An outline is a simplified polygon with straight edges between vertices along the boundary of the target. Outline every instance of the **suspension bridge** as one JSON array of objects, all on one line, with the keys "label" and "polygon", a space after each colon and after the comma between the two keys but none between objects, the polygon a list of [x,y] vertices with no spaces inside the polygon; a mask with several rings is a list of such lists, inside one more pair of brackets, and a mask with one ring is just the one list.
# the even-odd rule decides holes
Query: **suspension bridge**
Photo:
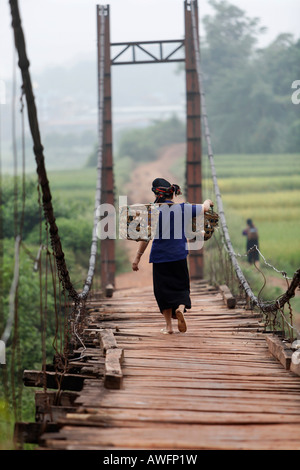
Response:
[{"label": "suspension bridge", "polygon": [[[96,7],[99,99],[97,186],[95,190],[95,211],[88,272],[82,290],[75,288],[70,275],[56,220],[33,92],[23,31],[17,0],[10,0],[12,23],[34,149],[43,213],[50,239],[46,257],[66,300],[64,307],[65,326],[60,347],[55,337],[53,363],[47,363],[44,349],[41,370],[23,370],[24,385],[37,388],[35,395],[36,422],[16,422],[15,439],[18,446],[33,442],[41,450],[173,449],[243,449],[247,450],[300,449],[300,362],[297,338],[299,334],[294,325],[290,301],[299,287],[300,269],[287,282],[287,291],[274,301],[264,301],[253,292],[244,276],[230,238],[217,177],[207,115],[200,62],[197,0],[184,1],[185,38],[166,41],[110,43],[110,10],[108,4]],[[155,63],[178,61],[185,63],[186,89],[186,200],[202,202],[202,125],[206,140],[220,228],[220,242],[239,290],[235,296],[228,285],[218,285],[204,278],[204,249],[190,251],[189,260],[193,309],[187,315],[188,332],[169,335],[161,335],[162,320],[154,299],[151,285],[140,287],[134,283],[118,289],[115,273],[115,243],[113,239],[99,240],[97,234],[97,209],[100,204],[115,204],[114,188],[111,95],[111,67],[124,64]],[[96,265],[100,267],[101,290],[94,290]],[[22,240],[18,234],[15,254],[17,260]],[[18,280],[18,272],[16,267],[12,287],[12,295]],[[6,341],[11,326],[9,322],[2,338]],[[150,46],[157,46],[157,54]]]}]

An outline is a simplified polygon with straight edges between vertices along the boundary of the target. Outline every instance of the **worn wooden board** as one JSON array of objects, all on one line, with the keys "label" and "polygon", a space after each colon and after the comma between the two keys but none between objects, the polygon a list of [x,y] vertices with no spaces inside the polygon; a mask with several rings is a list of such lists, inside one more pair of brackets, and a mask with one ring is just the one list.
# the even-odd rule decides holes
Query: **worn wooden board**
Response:
[{"label": "worn wooden board", "polygon": [[283,365],[284,368],[289,369],[290,369],[292,355],[292,351],[285,347],[283,343],[279,338],[274,335],[267,335],[266,339],[269,349],[273,356],[277,358],[279,362]]},{"label": "worn wooden board", "polygon": [[235,308],[236,304],[236,300],[234,296],[232,294],[230,290],[227,285],[220,285],[219,288],[223,297],[223,299],[228,308]]},{"label": "worn wooden board", "polygon": [[121,387],[123,379],[122,367],[121,365],[124,359],[124,354],[123,349],[117,348],[111,348],[106,351],[105,371],[104,384],[105,387],[111,389],[118,389]]},{"label": "worn wooden board", "polygon": [[104,449],[148,449],[179,450],[188,449],[193,450],[197,449],[214,450],[273,450],[300,449],[299,440],[299,424],[294,424],[262,425],[250,424],[246,426],[240,425],[211,425],[207,424],[195,425],[150,424],[143,427],[124,427],[117,428],[76,426],[76,433],[73,426],[65,426],[59,433],[60,439],[55,439],[50,435],[46,436],[45,448],[74,450],[83,449],[93,450]]}]

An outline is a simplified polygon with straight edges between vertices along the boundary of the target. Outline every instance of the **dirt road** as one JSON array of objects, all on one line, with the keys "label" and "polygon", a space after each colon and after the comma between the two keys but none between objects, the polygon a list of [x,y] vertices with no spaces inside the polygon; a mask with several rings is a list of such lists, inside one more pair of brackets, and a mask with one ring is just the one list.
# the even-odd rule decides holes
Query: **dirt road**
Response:
[{"label": "dirt road", "polygon": [[[167,179],[171,184],[175,183],[183,186],[184,182],[184,174],[181,181],[175,181],[175,177],[172,173],[170,168],[175,165],[179,158],[185,155],[185,149],[186,145],[184,143],[180,144],[175,144],[162,150],[160,157],[156,160],[152,162],[139,165],[132,174],[131,179],[124,191],[124,195],[127,195],[129,204],[137,204],[135,203],[145,204],[154,201],[154,195],[151,190],[152,182],[155,178],[161,177]],[[149,263],[149,257],[151,245],[150,243],[146,251],[141,260],[140,265],[140,270],[137,272],[130,271],[116,276],[116,288],[119,289],[134,287],[142,287],[152,285],[152,267]],[[137,241],[117,240],[122,248],[127,252],[130,263],[134,259],[138,246]],[[182,202],[184,199],[180,196],[176,198],[176,202]]]}]

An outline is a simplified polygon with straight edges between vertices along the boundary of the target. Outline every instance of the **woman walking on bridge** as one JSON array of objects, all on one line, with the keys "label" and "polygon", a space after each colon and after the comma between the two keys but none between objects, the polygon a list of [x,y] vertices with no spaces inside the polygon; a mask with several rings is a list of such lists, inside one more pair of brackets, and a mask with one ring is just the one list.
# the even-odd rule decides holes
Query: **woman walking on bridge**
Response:
[{"label": "woman walking on bridge", "polygon": [[[165,334],[173,334],[172,319],[177,319],[179,332],[185,332],[187,329],[184,313],[187,309],[191,309],[190,288],[190,282],[187,261],[188,252],[187,247],[187,240],[185,234],[185,229],[186,223],[191,222],[191,218],[195,217],[204,211],[208,211],[213,204],[211,200],[207,200],[202,204],[189,204],[185,203],[173,205],[174,196],[180,195],[181,191],[179,186],[175,184],[171,184],[163,178],[156,178],[152,184],[152,190],[156,197],[154,202],[159,204],[164,203],[164,205],[160,206],[159,221],[157,225],[156,235],[153,241],[151,249],[149,262],[153,264],[153,288],[155,297],[159,308],[164,317],[167,326],[161,331]],[[140,241],[136,255],[131,267],[135,271],[139,271],[139,262],[150,241]],[[189,206],[189,210],[185,210],[186,206]],[[189,220],[185,220],[188,214]],[[167,217],[162,216],[167,213]],[[168,209],[172,207],[171,211]]]}]

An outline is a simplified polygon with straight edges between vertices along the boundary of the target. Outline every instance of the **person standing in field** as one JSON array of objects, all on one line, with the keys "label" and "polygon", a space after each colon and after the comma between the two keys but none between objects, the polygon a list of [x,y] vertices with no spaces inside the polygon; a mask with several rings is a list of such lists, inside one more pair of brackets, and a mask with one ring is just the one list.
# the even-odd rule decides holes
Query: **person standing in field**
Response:
[{"label": "person standing in field", "polygon": [[[258,264],[259,262],[259,254],[258,250],[259,246],[259,242],[258,231],[256,227],[253,223],[252,219],[247,219],[247,225],[246,229],[243,230],[242,234],[247,237],[246,247],[248,258],[249,265],[250,264]],[[255,247],[256,245],[257,249]]]},{"label": "person standing in field", "polygon": [[[190,282],[187,261],[188,252],[184,226],[195,217],[204,211],[208,211],[213,204],[211,200],[207,200],[202,204],[190,204],[184,203],[178,204],[174,204],[174,196],[180,195],[181,191],[179,186],[175,184],[171,184],[166,180],[162,178],[156,178],[152,184],[152,190],[156,196],[155,203],[163,203],[159,208],[159,220],[155,237],[152,244],[149,261],[153,266],[153,288],[155,297],[160,311],[164,317],[166,325],[161,331],[165,334],[170,334],[174,333],[172,323],[172,319],[176,319],[178,323],[178,328],[179,332],[185,332],[187,329],[184,313],[186,310],[191,308],[190,289]],[[140,241],[136,255],[131,267],[135,271],[139,271],[139,262],[148,245],[149,241]],[[164,236],[167,232],[168,236]],[[190,219],[189,221],[183,219]]]}]

